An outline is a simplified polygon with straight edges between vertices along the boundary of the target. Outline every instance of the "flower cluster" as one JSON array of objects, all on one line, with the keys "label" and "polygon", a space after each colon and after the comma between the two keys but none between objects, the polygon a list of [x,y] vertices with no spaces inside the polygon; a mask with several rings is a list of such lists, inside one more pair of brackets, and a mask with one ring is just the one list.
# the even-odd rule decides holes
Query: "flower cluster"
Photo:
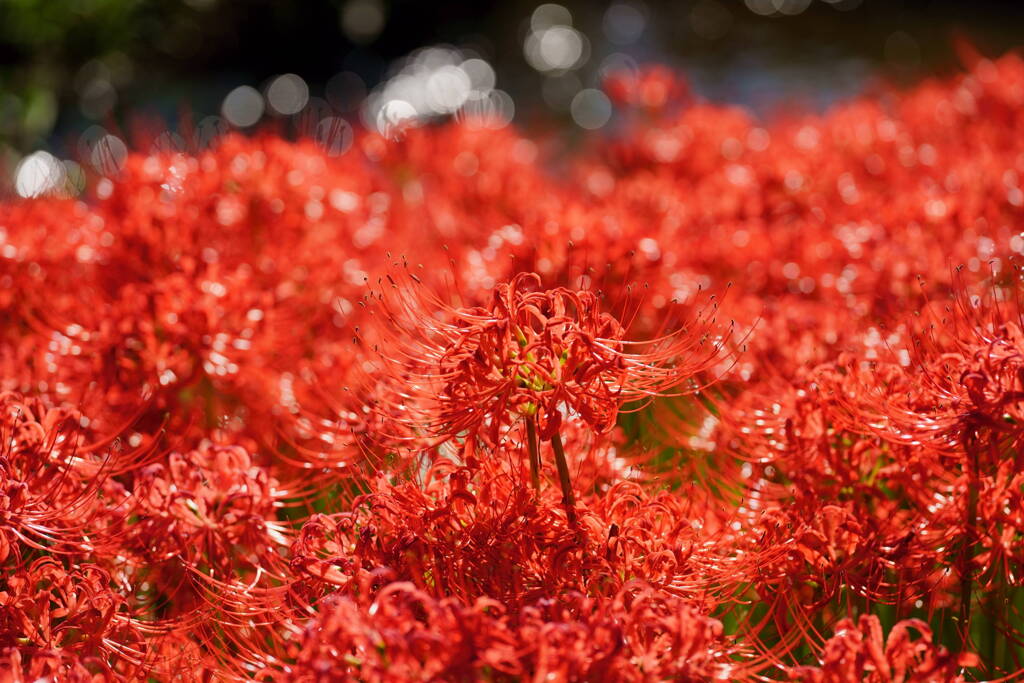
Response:
[{"label": "flower cluster", "polygon": [[991,61],[965,50],[963,72],[904,90],[882,89],[816,114],[795,111],[769,122],[699,97],[663,66],[610,76],[605,88],[620,108],[613,132],[586,136],[570,153],[550,138],[454,121],[407,129],[391,139],[360,131],[346,154],[331,157],[312,140],[231,134],[206,150],[129,153],[117,174],[90,179],[88,197],[0,201],[0,680],[673,680],[936,681],[1012,679],[1024,672],[1024,275],[1024,59],[1011,55]]}]

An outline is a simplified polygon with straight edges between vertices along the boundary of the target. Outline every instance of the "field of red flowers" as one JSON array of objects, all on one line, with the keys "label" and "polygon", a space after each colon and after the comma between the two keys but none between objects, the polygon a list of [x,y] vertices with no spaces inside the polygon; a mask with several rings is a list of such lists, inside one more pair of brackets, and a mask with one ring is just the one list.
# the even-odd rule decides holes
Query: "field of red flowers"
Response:
[{"label": "field of red flowers", "polygon": [[566,149],[560,137],[517,133],[466,119],[396,131],[390,138],[359,131],[349,152],[332,156],[313,140],[231,135],[201,152],[130,153],[118,173],[92,179],[87,198],[48,197],[0,203],[0,676],[3,680],[632,681],[768,680],[908,682],[1013,679],[1024,666],[1024,286],[1024,59],[967,57],[963,73],[903,90],[883,88],[818,115],[793,112],[769,122],[689,95],[684,81],[659,67],[606,82],[623,125]]}]

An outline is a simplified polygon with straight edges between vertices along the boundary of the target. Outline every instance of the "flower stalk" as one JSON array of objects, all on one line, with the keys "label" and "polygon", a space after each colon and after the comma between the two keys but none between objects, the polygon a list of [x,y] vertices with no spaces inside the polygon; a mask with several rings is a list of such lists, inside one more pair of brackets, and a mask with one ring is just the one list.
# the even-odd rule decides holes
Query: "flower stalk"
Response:
[{"label": "flower stalk", "polygon": [[570,523],[576,525],[575,498],[568,465],[566,458],[563,444],[559,433],[556,432],[551,438],[551,443],[554,454],[560,484],[563,496],[561,501],[565,507]]},{"label": "flower stalk", "polygon": [[535,415],[526,416],[527,442],[531,483],[535,492],[540,491],[540,460],[539,447]]}]

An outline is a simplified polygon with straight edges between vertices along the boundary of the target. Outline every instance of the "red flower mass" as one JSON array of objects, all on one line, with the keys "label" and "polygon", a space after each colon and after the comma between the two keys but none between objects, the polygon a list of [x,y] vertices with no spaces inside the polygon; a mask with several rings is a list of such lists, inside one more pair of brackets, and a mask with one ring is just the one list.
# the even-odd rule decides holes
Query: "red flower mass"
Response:
[{"label": "red flower mass", "polygon": [[1024,672],[1024,280],[1024,60],[1012,55],[992,61],[971,56],[963,74],[841,103],[822,115],[793,113],[768,122],[700,99],[664,67],[609,78],[605,87],[621,109],[615,129],[557,157],[553,144],[465,120],[407,129],[392,139],[361,131],[347,154],[331,157],[308,139],[231,135],[201,152],[132,154],[81,201],[53,196],[0,202],[0,680],[101,680],[878,681],[1013,680]]}]

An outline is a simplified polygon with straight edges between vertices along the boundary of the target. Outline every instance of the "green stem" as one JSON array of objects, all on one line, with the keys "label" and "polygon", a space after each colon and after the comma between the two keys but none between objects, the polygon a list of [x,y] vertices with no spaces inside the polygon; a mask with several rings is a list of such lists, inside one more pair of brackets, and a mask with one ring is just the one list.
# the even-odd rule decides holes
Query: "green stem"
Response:
[{"label": "green stem", "polygon": [[966,444],[968,452],[966,462],[968,470],[968,499],[965,506],[964,534],[963,543],[959,560],[959,567],[961,587],[961,600],[959,617],[961,633],[961,647],[963,651],[968,651],[970,643],[970,623],[973,586],[973,558],[977,541],[976,519],[978,500],[978,461],[977,444],[974,439],[968,439]]},{"label": "green stem", "polygon": [[551,438],[551,442],[553,449],[558,473],[563,495],[563,502],[570,522],[575,525],[576,521],[575,502],[575,498],[570,478],[569,468],[566,460],[563,445],[559,434],[555,433]]},{"label": "green stem", "polygon": [[527,435],[527,443],[528,447],[531,482],[535,492],[540,490],[540,457],[535,415],[530,415],[526,417]]}]

